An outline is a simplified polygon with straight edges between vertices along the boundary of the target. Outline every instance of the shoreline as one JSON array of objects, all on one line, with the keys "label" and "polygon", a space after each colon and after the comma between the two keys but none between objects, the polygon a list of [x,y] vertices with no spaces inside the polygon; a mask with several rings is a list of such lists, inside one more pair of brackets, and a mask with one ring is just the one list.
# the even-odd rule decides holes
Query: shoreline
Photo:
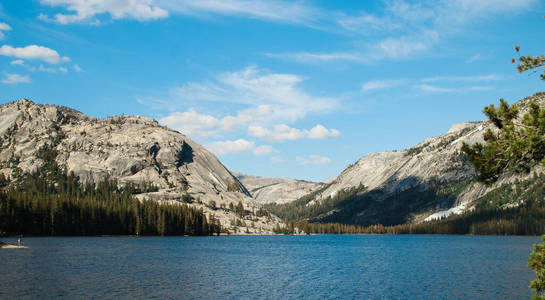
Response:
[{"label": "shoreline", "polygon": [[20,246],[8,244],[2,244],[4,245],[0,245],[0,249],[25,249],[29,247],[24,246]]}]

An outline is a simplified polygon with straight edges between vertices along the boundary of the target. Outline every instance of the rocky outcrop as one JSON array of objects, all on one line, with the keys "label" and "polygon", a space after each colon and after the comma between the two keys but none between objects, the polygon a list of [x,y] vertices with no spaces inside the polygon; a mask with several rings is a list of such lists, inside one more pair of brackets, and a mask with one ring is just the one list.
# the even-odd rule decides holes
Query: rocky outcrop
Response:
[{"label": "rocky outcrop", "polygon": [[[76,175],[84,182],[97,182],[107,178],[117,180],[120,185],[130,184],[151,184],[158,188],[158,192],[139,194],[140,199],[149,198],[161,201],[181,201],[189,197],[194,200],[190,205],[202,207],[209,216],[213,214],[228,228],[236,217],[229,209],[219,210],[211,208],[213,202],[218,207],[225,207],[242,201],[247,211],[255,211],[261,208],[260,204],[253,200],[244,186],[220,162],[213,154],[197,143],[178,132],[159,125],[155,120],[140,116],[119,116],[102,119],[92,118],[72,109],[51,105],[38,105],[25,99],[0,106],[0,172],[10,178],[16,169],[26,174],[37,171],[42,162],[37,156],[37,150],[47,144],[57,149],[57,163]],[[269,233],[279,220],[273,217],[268,219],[261,217],[253,220],[254,226],[248,231],[258,233]]]},{"label": "rocky outcrop", "polygon": [[[311,205],[334,197],[341,191],[362,185],[368,187],[366,191],[350,201],[355,202],[345,206],[355,210],[351,211],[341,208],[331,211],[326,220],[365,224],[379,222],[393,210],[403,210],[402,216],[405,222],[416,222],[462,212],[472,207],[472,202],[502,184],[526,177],[529,174],[507,174],[493,185],[489,186],[476,182],[476,172],[464,153],[460,149],[463,142],[471,144],[483,141],[483,133],[489,128],[494,128],[489,121],[463,123],[455,125],[444,135],[427,139],[414,147],[405,151],[376,153],[365,156],[347,168],[308,204]],[[527,109],[530,102],[535,101],[545,107],[545,93],[539,93],[517,102],[522,116]],[[342,215],[344,219],[334,218]]]},{"label": "rocky outcrop", "polygon": [[321,188],[326,184],[300,180],[285,178],[274,178],[251,176],[237,173],[233,173],[238,179],[248,190],[257,203],[266,204],[274,203],[281,204],[291,202],[296,200],[303,196]]}]

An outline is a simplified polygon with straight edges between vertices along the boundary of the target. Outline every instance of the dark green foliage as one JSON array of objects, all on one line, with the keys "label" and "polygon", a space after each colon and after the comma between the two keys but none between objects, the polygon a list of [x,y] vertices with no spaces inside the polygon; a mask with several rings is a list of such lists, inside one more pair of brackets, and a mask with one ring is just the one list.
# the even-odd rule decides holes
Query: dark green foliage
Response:
[{"label": "dark green foliage", "polygon": [[532,208],[522,207],[503,210],[483,210],[467,212],[463,214],[450,216],[439,220],[435,220],[416,224],[404,224],[392,226],[384,226],[380,224],[371,225],[366,227],[361,226],[336,223],[309,223],[306,221],[288,223],[288,226],[282,228],[278,227],[274,232],[288,234],[294,233],[290,224],[292,224],[307,233],[326,234],[414,234],[461,234],[484,235],[538,235],[545,232],[545,208]]},{"label": "dark green foliage", "polygon": [[298,222],[288,222],[286,226],[282,228],[278,226],[274,228],[274,232],[278,234],[295,234],[295,228],[299,228],[301,230],[306,234],[354,234],[365,233],[366,228],[361,226],[336,223],[310,223],[307,221],[302,221]]},{"label": "dark green foliage", "polygon": [[545,298],[545,235],[543,235],[542,239],[544,243],[540,244],[534,244],[534,249],[531,254],[529,260],[529,265],[536,274],[537,278],[532,281],[529,287],[536,291],[536,294],[533,295],[533,299],[538,300],[544,300]]},{"label": "dark green foliage", "polygon": [[145,193],[156,192],[160,189],[158,187],[149,182],[145,182],[137,184],[131,182],[124,185],[123,190],[126,190],[128,193],[133,194],[138,194]]},{"label": "dark green foliage", "polygon": [[3,173],[0,173],[0,189],[3,188],[9,184],[9,180],[5,177]]},{"label": "dark green foliage", "polygon": [[289,221],[308,220],[315,219],[322,215],[327,213],[333,209],[335,209],[337,205],[354,197],[359,193],[363,192],[367,189],[361,185],[358,187],[340,191],[333,197],[328,197],[319,203],[308,204],[316,198],[316,196],[328,188],[330,184],[318,190],[304,196],[295,201],[289,203],[278,205],[274,203],[266,205],[267,210],[268,210],[282,218]]},{"label": "dark green foliage", "polygon": [[[163,204],[151,200],[140,202],[131,195],[139,190],[132,185],[120,189],[115,181],[107,180],[94,184],[81,184],[73,174],[68,174],[55,163],[56,153],[54,148],[45,146],[38,151],[38,156],[44,162],[37,174],[31,174],[18,178],[10,185],[0,190],[0,233],[11,235],[21,234],[30,235],[203,235],[218,233],[222,230],[217,222],[208,223],[203,211],[185,205]],[[144,189],[154,189],[149,185],[144,185]]]},{"label": "dark green foliage", "polygon": [[211,209],[215,210],[217,209],[216,202],[213,200],[211,200],[211,202],[210,200],[206,206]]},{"label": "dark green foliage", "polygon": [[[368,202],[373,204],[366,209],[365,222],[358,224],[370,225],[366,227],[350,224],[341,224],[347,221],[342,213],[336,212],[317,220],[286,221],[287,226],[283,228],[275,228],[277,233],[292,234],[294,226],[308,233],[358,233],[381,234],[474,234],[497,235],[537,235],[545,232],[545,174],[536,174],[526,180],[518,181],[513,184],[505,184],[490,192],[481,198],[476,200],[476,209],[459,215],[454,215],[437,220],[415,224],[400,224],[407,215],[407,211],[414,211],[427,205],[440,205],[440,201],[444,201],[447,208],[450,204],[446,203],[473,181],[467,180],[449,184],[444,184],[429,182],[429,190],[422,190],[417,187],[405,191],[397,195],[391,195],[384,198],[380,201],[372,200],[371,196],[381,198],[375,191],[354,197],[349,201]],[[350,211],[351,215],[361,210]],[[379,220],[374,223],[368,224],[374,220]],[[373,213],[369,212],[372,207]]]},{"label": "dark green foliage", "polygon": [[490,184],[494,182],[506,171],[523,172],[527,172],[534,166],[543,160],[545,156],[545,109],[541,109],[536,103],[531,103],[529,107],[529,112],[525,114],[521,122],[517,121],[518,111],[517,105],[509,106],[507,102],[500,98],[500,105],[497,110],[492,104],[483,110],[493,124],[497,127],[499,132],[496,132],[490,129],[486,131],[484,135],[485,145],[478,143],[471,145],[464,143],[461,150],[467,154],[469,159],[473,164],[479,174],[478,180]]},{"label": "dark green foliage", "polygon": [[425,186],[417,182],[417,178],[406,178],[413,183],[413,187],[393,194],[382,190],[367,191],[363,185],[338,192],[334,197],[327,197],[318,204],[306,205],[326,188],[305,196],[293,202],[281,205],[266,205],[267,209],[282,218],[292,221],[308,220],[310,222],[356,224],[365,226],[374,224],[395,225],[412,221],[412,215],[420,212],[443,207],[448,207],[453,203],[455,196],[473,181],[469,179],[447,184],[432,179]]},{"label": "dark green foliage", "polygon": [[238,192],[242,192],[242,190],[238,182],[235,181],[233,182],[232,183],[228,185],[227,190],[227,191]]},{"label": "dark green foliage", "polygon": [[500,209],[507,208],[514,205],[523,205],[535,207],[545,207],[545,173],[535,174],[526,180],[516,180],[515,182],[507,184],[503,184],[499,187],[491,191],[482,197],[475,201],[477,209],[481,210],[486,209]]},{"label": "dark green foliage", "polygon": [[537,235],[545,232],[545,208],[525,207],[516,207],[518,208],[501,209],[479,210],[467,212],[463,214],[450,216],[442,219],[416,224],[404,224],[386,228],[386,233],[407,234],[463,234],[486,235]]},{"label": "dark green foliage", "polygon": [[[545,53],[540,56],[520,56],[520,47],[516,45],[515,49],[518,56],[519,56],[517,66],[517,70],[521,73],[529,70],[536,69],[534,72],[535,73],[545,68]],[[545,72],[540,75],[542,80],[545,80]],[[512,63],[515,63],[515,59],[512,59]]]},{"label": "dark green foliage", "polygon": [[257,217],[270,217],[270,213],[266,210],[265,209],[260,207],[258,211],[253,214]]},{"label": "dark green foliage", "polygon": [[235,208],[235,211],[237,215],[241,218],[245,217],[246,216],[246,212],[243,205],[241,201],[240,200]]}]

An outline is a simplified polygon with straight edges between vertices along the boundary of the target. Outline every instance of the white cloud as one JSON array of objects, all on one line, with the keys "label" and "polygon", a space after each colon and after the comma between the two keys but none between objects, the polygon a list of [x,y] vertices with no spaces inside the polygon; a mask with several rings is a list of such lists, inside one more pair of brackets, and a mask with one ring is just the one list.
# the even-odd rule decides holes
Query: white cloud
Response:
[{"label": "white cloud", "polygon": [[230,16],[236,16],[262,20],[289,23],[303,24],[312,27],[318,18],[322,13],[317,9],[313,7],[297,1],[265,0],[255,0],[251,1],[243,0],[201,0],[197,1],[189,0],[157,0],[159,4],[173,13],[195,16],[206,16],[212,14]]},{"label": "white cloud", "polygon": [[274,151],[273,147],[268,145],[256,146],[254,142],[243,139],[239,139],[232,141],[218,141],[207,144],[205,147],[217,155],[225,155],[225,154],[241,152],[252,151],[254,155],[259,156],[268,154]]},{"label": "white cloud", "polygon": [[485,19],[497,14],[507,14],[511,15],[530,8],[535,4],[539,2],[539,0],[481,0],[477,1],[467,0],[454,0],[452,1],[442,1],[440,5],[436,10],[436,17],[435,21],[446,25],[451,24],[463,24],[481,19]]},{"label": "white cloud", "polygon": [[78,64],[74,64],[73,67],[74,71],[77,72],[82,72],[83,70]]},{"label": "white cloud", "polygon": [[[259,105],[261,106],[240,111],[237,115],[233,116],[228,115],[220,118],[205,114],[200,114],[194,111],[178,112],[174,112],[159,120],[161,124],[169,127],[188,135],[204,137],[211,135],[219,131],[228,131],[233,130],[242,125],[245,125],[269,114],[271,109],[269,105]],[[144,103],[141,99],[137,99],[138,103]]]},{"label": "white cloud", "polygon": [[0,49],[0,55],[30,60],[42,60],[51,64],[57,64],[63,61],[68,61],[71,60],[67,57],[61,57],[58,52],[52,49],[43,46],[31,45],[24,47],[15,48],[9,45],[3,45]]},{"label": "white cloud", "polygon": [[10,65],[23,65],[24,63],[24,61],[20,59],[16,59],[18,60],[14,60],[10,62]]},{"label": "white cloud", "polygon": [[46,67],[44,67],[41,63],[40,66],[38,68],[39,71],[51,73],[56,73],[57,71],[57,69],[56,68]]},{"label": "white cloud", "polygon": [[308,132],[308,138],[313,139],[322,139],[326,138],[337,137],[341,135],[340,131],[336,129],[331,129],[329,130],[322,125],[319,124],[314,127]]},{"label": "white cloud", "polygon": [[1,81],[5,84],[12,84],[23,83],[27,83],[31,81],[29,76],[27,75],[25,76],[13,73],[5,73],[5,78]]},{"label": "white cloud", "polygon": [[218,155],[222,155],[230,153],[249,151],[255,148],[255,142],[249,141],[242,139],[238,139],[234,141],[219,141],[210,143],[204,146],[212,152]]},{"label": "white cloud", "polygon": [[68,11],[73,12],[68,14],[60,13],[56,14],[51,18],[45,15],[39,15],[42,20],[53,20],[59,23],[64,24],[86,22],[97,23],[101,22],[95,17],[104,14],[109,14],[112,19],[130,18],[142,21],[153,20],[168,17],[168,11],[154,4],[152,0],[117,0],[113,1],[103,0],[41,0],[40,3],[54,7],[60,7],[64,8]]},{"label": "white cloud", "polygon": [[438,33],[434,31],[426,31],[417,34],[393,38],[388,38],[379,42],[377,46],[372,49],[370,55],[374,56],[377,61],[385,58],[390,59],[406,58],[419,52],[427,50],[437,43],[439,39]]},{"label": "white cloud", "polygon": [[296,140],[305,138],[314,139],[321,139],[340,136],[341,135],[340,131],[333,129],[329,130],[322,125],[318,124],[310,130],[303,130],[291,127],[285,124],[280,124],[275,126],[272,130],[267,129],[261,126],[252,125],[248,127],[248,135],[259,138],[263,140],[276,142],[280,142],[290,140]]},{"label": "white cloud", "polygon": [[425,92],[440,93],[444,93],[453,92],[457,90],[453,88],[451,88],[439,87],[431,85],[424,84],[418,86],[419,89]]},{"label": "white cloud", "polygon": [[266,56],[279,59],[286,60],[292,60],[297,61],[303,63],[315,63],[337,61],[344,60],[342,61],[363,62],[368,62],[372,60],[361,53],[340,52],[324,53],[320,53],[302,52],[300,53],[269,53],[265,54]]},{"label": "white cloud", "polygon": [[200,114],[194,111],[189,111],[185,112],[173,112],[168,116],[160,119],[158,122],[169,127],[177,130],[184,134],[191,136],[206,136],[217,129],[220,125],[221,121],[219,119],[209,115]]},{"label": "white cloud", "polygon": [[272,153],[274,150],[272,146],[268,145],[262,145],[264,146],[259,146],[254,148],[252,151],[254,154],[258,156],[265,155]]},{"label": "white cloud", "polygon": [[316,155],[309,155],[309,157],[308,158],[297,156],[296,159],[297,162],[302,165],[313,164],[326,164],[331,162],[331,159],[327,157]]},{"label": "white cloud", "polygon": [[327,28],[331,31],[341,31],[355,38],[357,47],[351,50],[335,51],[328,53],[316,53],[305,51],[297,53],[285,53],[281,54],[269,53],[266,56],[288,60],[292,60],[303,63],[318,63],[340,61],[363,63],[370,63],[390,59],[409,59],[433,49],[441,41],[448,37],[461,32],[469,25],[497,15],[511,15],[530,8],[539,0],[482,0],[478,1],[470,0],[417,1],[395,0],[393,1],[384,1],[383,10],[375,14],[360,12],[354,15],[342,13],[327,12],[332,20],[329,24],[337,24],[338,28]]},{"label": "white cloud", "polygon": [[294,140],[301,139],[305,137],[305,132],[295,128],[292,128],[285,124],[280,124],[275,126],[273,130],[269,130],[263,127],[259,126],[248,126],[248,135],[259,138],[265,140],[270,141],[274,141],[278,142],[279,141]]},{"label": "white cloud", "polygon": [[382,17],[373,15],[371,14],[363,13],[358,16],[344,16],[336,21],[345,29],[354,32],[369,34],[381,32],[388,32],[396,29],[400,29],[401,25],[397,22],[395,22],[388,17]]},{"label": "white cloud", "polygon": [[316,114],[329,112],[338,106],[338,99],[312,96],[301,89],[298,85],[304,79],[296,75],[273,73],[252,66],[237,72],[227,72],[216,75],[213,80],[201,83],[191,82],[172,90],[172,100],[154,100],[150,102],[140,99],[136,100],[140,103],[163,108],[168,105],[172,110],[176,111],[177,106],[192,104],[201,106],[206,103],[216,106],[226,105],[243,108],[234,114],[221,116],[197,113],[197,111],[175,112],[161,119],[160,123],[180,131],[185,134],[191,135],[206,136],[216,134],[222,131],[229,131],[244,126],[258,126],[283,122],[292,122],[305,117],[309,114]]},{"label": "white cloud", "polygon": [[[59,68],[51,67],[46,67],[41,64],[40,64],[38,68],[39,71],[44,72],[51,73],[55,73],[59,72],[66,73],[68,72],[68,69],[64,67],[57,67]],[[31,68],[33,67],[28,67]]]},{"label": "white cloud", "polygon": [[313,97],[297,86],[305,79],[299,76],[292,74],[270,73],[255,66],[251,66],[237,72],[227,72],[219,74],[214,82],[200,83],[189,83],[174,90],[179,100],[185,103],[189,101],[197,102],[204,101],[211,102],[244,104],[256,108],[263,105],[267,105],[268,109],[266,118],[291,122],[304,117],[309,113],[318,113],[327,112],[338,106],[338,102],[335,98],[319,97]]},{"label": "white cloud", "polygon": [[421,82],[437,82],[441,81],[458,82],[471,82],[490,81],[494,81],[501,80],[501,77],[497,75],[489,74],[491,75],[486,75],[464,76],[441,76],[426,78],[422,79]]},{"label": "white cloud", "polygon": [[314,53],[310,52],[290,53],[277,54],[273,53],[267,53],[266,56],[285,60],[292,60],[304,63],[318,63],[340,61],[363,63],[367,64],[388,59],[407,59],[412,57],[417,54],[422,53],[428,50],[438,43],[439,39],[439,35],[436,31],[430,30],[426,30],[418,32],[399,36],[385,38],[374,43],[366,44],[358,49],[350,51],[325,53]]},{"label": "white cloud", "polygon": [[394,87],[400,85],[406,81],[404,80],[370,80],[372,81],[368,81],[363,84],[362,85],[362,91],[364,92],[368,92],[372,91],[385,89]]},{"label": "white cloud", "polygon": [[5,35],[4,31],[10,31],[12,29],[11,26],[6,23],[0,22],[0,40],[3,40],[5,37]]},{"label": "white cloud", "polygon": [[280,163],[284,162],[283,158],[281,156],[275,155],[277,156],[272,156],[270,159],[271,162],[274,163]]},{"label": "white cloud", "polygon": [[486,91],[491,90],[494,88],[490,86],[481,86],[459,87],[442,87],[431,85],[425,84],[421,84],[423,85],[419,85],[416,87],[422,91],[432,93],[462,93],[472,91]]}]

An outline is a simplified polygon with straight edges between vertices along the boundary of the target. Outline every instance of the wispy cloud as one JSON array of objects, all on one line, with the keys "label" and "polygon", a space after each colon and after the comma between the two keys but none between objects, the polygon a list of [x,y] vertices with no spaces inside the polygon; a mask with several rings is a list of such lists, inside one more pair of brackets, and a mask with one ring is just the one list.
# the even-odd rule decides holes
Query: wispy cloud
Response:
[{"label": "wispy cloud", "polygon": [[280,124],[275,126],[272,130],[267,129],[261,126],[248,126],[248,135],[259,138],[263,140],[274,142],[280,142],[290,140],[297,140],[305,138],[312,139],[322,139],[334,137],[337,137],[341,135],[340,131],[336,129],[328,129],[321,124],[315,125],[312,129],[308,130],[303,130],[291,127],[285,124]]},{"label": "wispy cloud", "polygon": [[477,53],[478,54],[473,55],[467,59],[467,63],[472,63],[480,59],[481,59],[481,54]]},{"label": "wispy cloud", "polygon": [[31,80],[29,76],[27,75],[22,75],[14,73],[5,73],[5,76],[3,80],[2,78],[2,83],[7,84],[8,84],[29,83]]},{"label": "wispy cloud", "polygon": [[296,159],[297,162],[302,165],[313,164],[326,164],[331,162],[331,159],[327,157],[316,155],[308,155],[310,156],[306,157],[297,156]]},{"label": "wispy cloud", "polygon": [[41,14],[40,19],[48,21],[54,21],[61,24],[78,23],[82,23],[86,22],[95,24],[101,21],[96,18],[98,15],[107,14],[113,19],[129,18],[143,21],[152,20],[168,17],[168,11],[158,6],[153,4],[153,0],[127,0],[105,1],[92,1],[70,0],[40,0],[41,4],[63,8],[72,13],[59,13],[51,17]]},{"label": "wispy cloud", "polygon": [[397,80],[374,80],[368,81],[362,84],[362,90],[363,92],[367,92],[386,89],[398,86],[406,82],[406,80],[399,79]]},{"label": "wispy cloud", "polygon": [[299,1],[266,0],[256,0],[252,1],[242,0],[201,0],[197,1],[187,0],[157,0],[158,4],[173,13],[201,17],[205,17],[211,15],[235,16],[263,20],[268,21],[301,24],[307,26],[315,27],[317,19],[323,16],[322,11],[315,7]]},{"label": "wispy cloud", "polygon": [[473,91],[486,91],[491,90],[494,88],[491,86],[480,86],[458,87],[443,87],[426,84],[421,84],[423,85],[417,85],[416,88],[424,92],[433,93],[461,93]]},{"label": "wispy cloud", "polygon": [[20,59],[16,59],[18,60],[14,60],[10,62],[10,65],[23,65],[24,63],[24,61]]},{"label": "wispy cloud", "polygon": [[484,91],[493,89],[493,87],[489,85],[471,85],[469,84],[479,82],[484,83],[488,83],[496,81],[500,81],[504,79],[502,76],[494,74],[488,74],[484,75],[453,75],[429,77],[419,79],[373,80],[368,81],[362,84],[362,93],[369,93],[373,92],[377,93],[385,90],[389,91],[394,87],[402,87],[405,89],[412,88],[419,91],[427,93],[462,93],[472,91]]},{"label": "wispy cloud", "polygon": [[10,31],[12,29],[11,26],[6,23],[0,22],[0,40],[6,39],[5,38],[5,31]]},{"label": "wispy cloud", "polygon": [[337,24],[337,29],[330,28],[331,31],[344,32],[354,38],[359,46],[353,49],[328,52],[314,52],[310,51],[278,53],[266,53],[267,56],[280,59],[296,61],[302,63],[322,63],[338,61],[343,61],[361,63],[370,63],[387,60],[411,59],[428,52],[446,38],[462,31],[469,24],[483,20],[499,14],[513,14],[531,8],[539,0],[486,0],[480,1],[458,0],[450,0],[419,2],[400,0],[383,2],[383,9],[374,14],[363,11],[353,15],[345,13],[330,14],[333,21],[327,24]]},{"label": "wispy cloud", "polygon": [[[45,67],[44,65],[40,64],[38,68],[39,71],[44,72],[51,73],[55,73],[59,72],[66,73],[68,72],[68,69],[64,67],[57,67],[59,68],[51,67]],[[32,68],[31,66],[30,68]],[[34,70],[33,68],[32,70]]]},{"label": "wispy cloud", "polygon": [[[293,122],[310,114],[326,113],[338,107],[338,100],[334,98],[313,96],[303,90],[299,85],[304,79],[299,76],[292,74],[271,73],[252,66],[236,72],[227,72],[216,75],[213,81],[199,82],[190,82],[173,90],[170,104],[175,111],[168,116],[160,119],[160,123],[168,126],[190,135],[206,136],[222,131],[233,130],[241,126],[273,124],[283,122]],[[209,114],[202,114],[195,111],[177,111],[176,107],[187,107],[188,103],[230,104],[245,107],[235,114],[222,116],[213,116]],[[140,99],[140,103],[147,103],[147,100]]]},{"label": "wispy cloud", "polygon": [[486,75],[464,76],[441,76],[425,78],[421,79],[421,82],[438,82],[442,81],[455,82],[473,82],[492,81],[496,81],[501,80],[501,77],[497,75],[493,74],[488,74],[490,75]]},{"label": "wispy cloud", "polygon": [[74,0],[40,0],[41,4],[66,10],[66,12],[56,14],[52,16],[42,14],[38,17],[45,21],[50,21],[62,24],[79,23],[99,24],[105,15],[114,20],[126,18],[142,21],[147,21],[165,18],[172,14],[201,18],[209,18],[213,16],[225,16],[255,19],[264,21],[296,24],[316,28],[323,28],[321,20],[326,20],[327,12],[306,3],[281,0],[256,0],[252,1],[242,0],[145,0],[88,1]]},{"label": "wispy cloud", "polygon": [[270,159],[271,162],[274,163],[280,163],[284,162],[284,160],[281,156],[275,155],[276,156],[272,156]]},{"label": "wispy cloud", "polygon": [[0,55],[30,60],[41,60],[51,64],[57,64],[61,62],[69,61],[70,60],[67,56],[62,57],[54,50],[46,47],[34,45],[30,45],[25,47],[13,47],[9,45],[3,45],[0,49]]},{"label": "wispy cloud", "polygon": [[207,144],[204,146],[212,152],[218,155],[224,155],[232,153],[252,151],[254,155],[259,156],[269,154],[275,150],[269,145],[256,146],[255,142],[242,139],[238,139],[233,141],[218,141]]}]

